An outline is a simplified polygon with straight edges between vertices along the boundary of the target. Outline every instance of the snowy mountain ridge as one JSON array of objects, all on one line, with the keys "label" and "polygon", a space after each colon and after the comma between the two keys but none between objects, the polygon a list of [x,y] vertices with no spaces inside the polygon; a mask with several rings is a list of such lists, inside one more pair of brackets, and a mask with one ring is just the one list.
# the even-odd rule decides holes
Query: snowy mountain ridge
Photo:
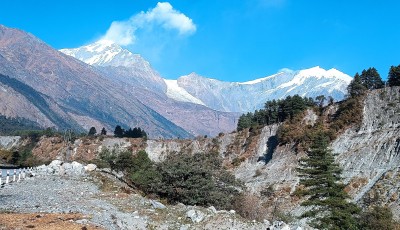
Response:
[{"label": "snowy mountain ridge", "polygon": [[99,40],[94,43],[84,46],[78,48],[68,49],[61,49],[60,51],[66,54],[86,63],[90,65],[97,66],[111,66],[118,67],[120,66],[129,67],[140,64],[144,68],[151,68],[149,62],[144,59],[138,54],[133,54],[128,50],[121,47],[117,44],[112,41],[106,40]]},{"label": "snowy mountain ridge", "polygon": [[129,51],[110,41],[104,40],[100,40],[92,44],[73,49],[62,49],[61,52],[74,57],[88,64],[99,68],[111,77],[120,79],[128,84],[134,85],[161,93],[174,100],[181,102],[185,102],[203,105],[215,110],[227,112],[246,112],[261,108],[267,100],[277,99],[281,99],[287,96],[297,94],[308,97],[315,97],[319,95],[331,96],[336,100],[342,100],[347,92],[347,86],[350,82],[352,78],[348,75],[334,68],[326,70],[318,66],[306,69],[296,71],[288,69],[283,69],[272,75],[257,79],[245,82],[225,82],[215,79],[206,78],[194,73],[180,77],[176,80],[167,80],[161,77],[151,66],[149,62],[144,59],[138,54],[134,54]]},{"label": "snowy mountain ridge", "polygon": [[[349,75],[343,73],[335,69],[326,70],[318,66],[312,68],[296,71],[286,69],[270,76],[246,82],[225,82],[206,78],[193,73],[181,77],[177,79],[177,83],[180,89],[183,89],[191,95],[201,101],[209,107],[218,110],[230,112],[244,112],[253,111],[256,109],[262,108],[267,100],[277,99],[281,99],[287,96],[297,94],[301,96],[310,97],[314,98],[320,95],[331,96],[337,101],[343,99],[347,92],[347,87],[352,79]],[[169,89],[171,95],[173,89]]]}]

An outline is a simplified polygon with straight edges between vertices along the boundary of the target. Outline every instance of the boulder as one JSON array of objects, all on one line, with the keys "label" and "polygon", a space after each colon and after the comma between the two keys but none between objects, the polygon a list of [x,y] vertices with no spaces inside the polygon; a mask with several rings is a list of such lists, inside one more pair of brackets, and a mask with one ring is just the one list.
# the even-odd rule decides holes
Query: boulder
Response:
[{"label": "boulder", "polygon": [[63,161],[59,160],[53,160],[49,165],[49,167],[59,167],[62,163],[63,165]]},{"label": "boulder", "polygon": [[47,167],[47,174],[58,174],[60,170],[60,168],[63,163],[63,161],[59,160],[53,160]]},{"label": "boulder", "polygon": [[96,170],[97,166],[98,165],[93,164],[89,164],[84,167],[85,171],[90,172]]},{"label": "boulder", "polygon": [[290,230],[290,226],[285,223],[282,221],[274,221],[270,229],[273,230]]},{"label": "boulder", "polygon": [[208,212],[209,210],[212,214],[216,214],[217,212],[216,208],[214,206],[210,206],[208,209]]},{"label": "boulder", "polygon": [[191,222],[197,223],[201,222],[205,217],[205,214],[202,212],[198,210],[189,210],[186,214],[187,218],[189,218],[193,221]]},{"label": "boulder", "polygon": [[159,202],[158,201],[150,200],[150,202],[153,207],[153,208],[158,209],[165,209],[166,207],[166,206]]},{"label": "boulder", "polygon": [[75,162],[69,163],[65,163],[62,165],[64,169],[66,175],[81,175],[85,173],[85,167],[81,164],[77,162],[73,161]]},{"label": "boulder", "polygon": [[83,165],[78,162],[74,161],[71,163],[72,169],[72,174],[75,175],[81,175],[85,173],[85,169]]},{"label": "boulder", "polygon": [[66,174],[70,174],[70,173],[72,170],[72,165],[69,163],[64,163],[63,166],[64,170]]}]

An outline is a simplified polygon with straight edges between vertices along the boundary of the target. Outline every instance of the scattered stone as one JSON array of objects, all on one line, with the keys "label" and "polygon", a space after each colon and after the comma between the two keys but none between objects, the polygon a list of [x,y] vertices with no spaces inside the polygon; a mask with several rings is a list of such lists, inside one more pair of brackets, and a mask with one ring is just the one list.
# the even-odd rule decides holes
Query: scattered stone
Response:
[{"label": "scattered stone", "polygon": [[83,168],[86,170],[84,171],[91,172],[95,170],[96,170],[97,166],[98,165],[92,164],[89,164]]},{"label": "scattered stone", "polygon": [[85,170],[83,165],[75,161],[71,163],[72,168],[73,170],[73,174],[77,175],[81,175],[84,174]]},{"label": "scattered stone", "polygon": [[158,201],[150,200],[150,202],[153,207],[153,208],[158,209],[165,209],[166,207],[166,206],[159,202]]},{"label": "scattered stone", "polygon": [[268,227],[271,225],[270,220],[269,222],[266,218],[265,220],[264,218],[263,223]]},{"label": "scattered stone", "polygon": [[192,222],[197,223],[201,222],[204,219],[205,215],[204,213],[198,210],[189,210],[186,214],[186,216],[192,220]]},{"label": "scattered stone", "polygon": [[184,225],[180,226],[179,230],[188,230],[190,227],[190,225]]},{"label": "scattered stone", "polygon": [[271,230],[290,230],[290,226],[285,223],[282,221],[274,221],[272,225]]},{"label": "scattered stone", "polygon": [[214,206],[210,206],[208,209],[208,212],[209,210],[212,214],[216,214],[217,212],[216,208]]},{"label": "scattered stone", "polygon": [[87,224],[90,222],[86,219],[79,219],[81,220],[77,220],[74,222],[81,224]]}]

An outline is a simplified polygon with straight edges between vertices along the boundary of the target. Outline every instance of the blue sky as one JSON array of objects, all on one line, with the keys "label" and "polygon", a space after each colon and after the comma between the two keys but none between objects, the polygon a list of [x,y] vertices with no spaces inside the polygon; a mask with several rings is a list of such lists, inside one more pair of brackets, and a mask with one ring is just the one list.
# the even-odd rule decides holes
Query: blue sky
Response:
[{"label": "blue sky", "polygon": [[67,0],[53,1],[45,0],[14,0],[1,2],[0,24],[30,32],[55,48],[72,48],[87,44],[105,36],[112,23],[132,29],[128,42],[121,40],[132,52],[142,54],[163,77],[171,79],[194,72],[207,77],[230,81],[245,81],[273,74],[283,68],[289,68],[294,70],[313,67],[318,65],[325,69],[336,68],[352,76],[357,72],[372,66],[377,68],[382,77],[386,79],[389,66],[400,64],[400,18],[398,12],[400,1],[393,0],[381,1],[366,0],[362,1],[337,0],[333,1],[301,0],[170,0],[159,5],[158,1],[146,0],[115,0],[111,1]]}]

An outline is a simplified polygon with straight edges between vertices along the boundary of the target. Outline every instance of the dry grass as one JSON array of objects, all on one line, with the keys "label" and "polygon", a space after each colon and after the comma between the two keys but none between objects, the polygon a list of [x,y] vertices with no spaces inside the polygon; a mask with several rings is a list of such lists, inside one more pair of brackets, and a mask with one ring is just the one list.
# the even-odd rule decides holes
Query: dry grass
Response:
[{"label": "dry grass", "polygon": [[237,198],[234,205],[235,210],[243,217],[249,220],[253,220],[262,221],[266,218],[267,214],[267,210],[263,205],[262,201],[260,198],[253,194],[245,194]]},{"label": "dry grass", "polygon": [[0,213],[0,230],[22,229],[26,229],[49,230],[49,229],[56,230],[77,230],[104,229],[97,226],[86,224],[80,224],[75,221],[89,218],[80,214],[73,213],[71,214],[55,214],[33,213],[28,214],[6,213]]}]

